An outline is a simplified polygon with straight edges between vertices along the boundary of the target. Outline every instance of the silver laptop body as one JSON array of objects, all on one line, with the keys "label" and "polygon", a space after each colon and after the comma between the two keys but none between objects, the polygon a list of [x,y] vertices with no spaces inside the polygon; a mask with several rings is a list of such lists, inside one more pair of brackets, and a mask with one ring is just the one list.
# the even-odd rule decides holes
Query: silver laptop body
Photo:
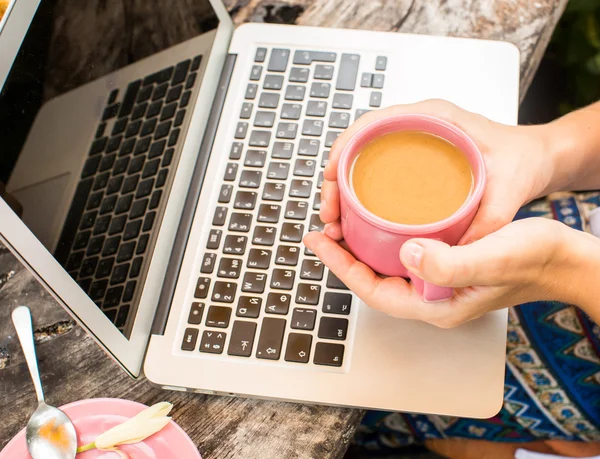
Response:
[{"label": "silver laptop body", "polygon": [[[484,418],[494,415],[502,405],[507,315],[504,309],[449,331],[421,323],[390,318],[365,306],[300,243],[303,233],[321,228],[318,213],[322,173],[331,143],[346,126],[369,109],[439,97],[505,124],[517,123],[519,55],[515,46],[499,42],[375,32],[246,23],[235,30],[222,2],[204,0],[198,35],[39,104],[22,140],[1,148],[0,179],[6,179],[8,192],[23,206],[22,219],[0,199],[0,238],[114,359],[135,378],[143,372],[151,383],[172,390]],[[0,57],[0,116],[9,117],[22,88],[15,84],[28,37],[36,23],[37,0],[17,0],[0,31],[0,48],[9,50]]]}]

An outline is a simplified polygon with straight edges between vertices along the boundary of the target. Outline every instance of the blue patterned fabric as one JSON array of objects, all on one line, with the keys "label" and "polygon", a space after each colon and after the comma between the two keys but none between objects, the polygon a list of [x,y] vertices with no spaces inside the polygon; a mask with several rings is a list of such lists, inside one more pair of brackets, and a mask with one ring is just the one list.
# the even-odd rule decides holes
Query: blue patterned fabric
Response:
[{"label": "blue patterned fabric", "polygon": [[[422,442],[429,438],[443,438],[458,437],[510,442],[528,442],[537,440],[558,439],[578,441],[600,441],[600,327],[578,308],[555,302],[538,302],[510,308],[507,340],[504,403],[499,415],[487,420],[381,412],[368,412],[353,441],[358,445],[373,451],[384,451]],[[574,194],[564,192],[530,204],[519,211],[516,218],[541,217],[557,219],[575,229],[586,231],[588,211],[600,206],[600,192]]]}]

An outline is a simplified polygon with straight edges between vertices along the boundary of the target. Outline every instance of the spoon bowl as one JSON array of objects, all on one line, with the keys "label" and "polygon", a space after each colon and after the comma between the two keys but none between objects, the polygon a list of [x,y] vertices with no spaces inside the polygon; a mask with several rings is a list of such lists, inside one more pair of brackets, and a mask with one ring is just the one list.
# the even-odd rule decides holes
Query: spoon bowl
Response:
[{"label": "spoon bowl", "polygon": [[18,306],[12,313],[12,318],[35,388],[38,400],[38,407],[27,424],[26,433],[27,448],[33,459],[75,459],[77,446],[77,437],[73,424],[67,415],[62,411],[45,403],[44,396],[38,369],[33,337],[32,321],[29,309],[24,306]]}]

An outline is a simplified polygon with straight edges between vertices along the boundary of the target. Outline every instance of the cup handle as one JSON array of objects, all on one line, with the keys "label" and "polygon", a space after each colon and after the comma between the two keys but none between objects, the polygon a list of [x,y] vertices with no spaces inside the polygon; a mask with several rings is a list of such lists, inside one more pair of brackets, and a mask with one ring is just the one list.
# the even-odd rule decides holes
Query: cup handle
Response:
[{"label": "cup handle", "polygon": [[421,296],[424,302],[439,302],[449,300],[453,295],[453,289],[449,287],[442,287],[431,284],[424,281],[420,278],[416,276],[409,273],[409,277],[414,286],[417,291]]}]

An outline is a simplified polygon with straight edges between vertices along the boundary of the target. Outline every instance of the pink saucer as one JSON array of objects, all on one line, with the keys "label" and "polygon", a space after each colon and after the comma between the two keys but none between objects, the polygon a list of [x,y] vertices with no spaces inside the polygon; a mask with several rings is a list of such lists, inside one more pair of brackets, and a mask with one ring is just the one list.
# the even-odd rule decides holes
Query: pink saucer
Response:
[{"label": "pink saucer", "polygon": [[[116,399],[89,399],[68,404],[60,408],[70,417],[74,424],[78,437],[78,445],[83,445],[92,442],[96,437],[110,428],[129,419],[145,409],[145,405],[132,401]],[[131,459],[202,459],[196,447],[189,437],[178,425],[171,421],[166,427],[156,434],[140,443],[129,445],[124,445],[119,448],[129,455]],[[26,447],[25,436],[25,428],[12,439],[0,453],[0,459],[31,459]],[[76,459],[119,459],[119,455],[114,452],[107,452],[92,450],[77,455]]]}]

